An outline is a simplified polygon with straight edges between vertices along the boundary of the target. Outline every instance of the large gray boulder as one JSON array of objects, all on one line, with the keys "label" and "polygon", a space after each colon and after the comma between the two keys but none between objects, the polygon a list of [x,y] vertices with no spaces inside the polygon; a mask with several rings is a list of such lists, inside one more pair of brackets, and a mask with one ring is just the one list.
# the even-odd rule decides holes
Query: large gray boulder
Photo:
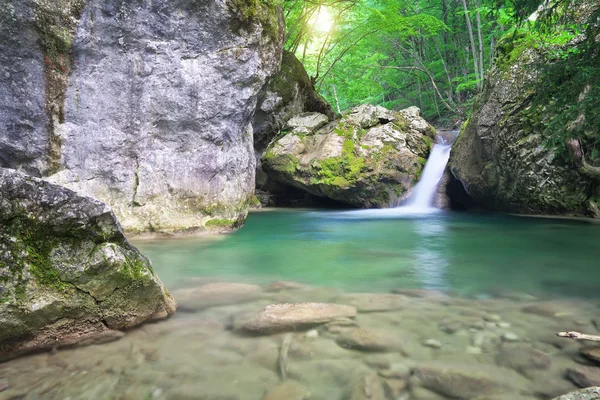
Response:
[{"label": "large gray boulder", "polygon": [[270,3],[245,0],[182,0],[158,2],[147,0],[128,2],[122,0],[0,1],[0,166],[21,170],[36,176],[50,176],[51,180],[109,203],[127,231],[181,231],[213,226],[230,228],[243,222],[254,188],[255,162],[251,122],[259,93],[267,81],[279,68],[284,30],[281,10]]},{"label": "large gray boulder", "polygon": [[164,318],[175,311],[176,303],[153,270],[149,261],[128,243],[115,216],[107,205],[92,198],[80,196],[68,189],[9,169],[0,168],[0,361],[30,351],[47,349],[87,341],[119,337],[119,330],[127,329],[145,322]]},{"label": "large gray boulder", "polygon": [[[473,113],[464,126],[452,149],[449,164],[452,174],[461,182],[471,199],[480,207],[492,210],[537,214],[599,215],[597,204],[600,168],[587,165],[578,142],[550,144],[545,134],[547,123],[543,111],[533,109],[531,104],[537,101],[537,88],[544,85],[542,71],[543,65],[552,62],[552,56],[528,44],[528,37],[511,34],[499,43],[496,56],[496,65],[487,73],[482,92],[474,104]],[[571,156],[567,153],[559,151],[560,146],[573,147]],[[456,202],[468,203],[470,199],[455,198]],[[576,42],[571,42],[567,47],[577,47]]]},{"label": "large gray boulder", "polygon": [[304,113],[288,121],[282,136],[273,141],[262,159],[263,168],[269,177],[281,183],[300,188],[313,195],[323,197],[361,207],[387,207],[395,205],[417,182],[428,156],[436,130],[420,117],[418,107],[413,107],[400,111],[391,111],[379,106],[363,105],[351,110],[340,119],[326,125],[328,119],[317,113]]}]

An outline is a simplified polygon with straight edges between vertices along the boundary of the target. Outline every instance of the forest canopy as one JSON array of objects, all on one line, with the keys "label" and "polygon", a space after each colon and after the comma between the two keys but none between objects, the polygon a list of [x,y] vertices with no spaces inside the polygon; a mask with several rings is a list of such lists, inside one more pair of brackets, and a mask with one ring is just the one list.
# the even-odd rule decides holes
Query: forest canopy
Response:
[{"label": "forest canopy", "polygon": [[[539,0],[284,0],[284,7],[287,26],[286,49],[296,54],[305,66],[317,89],[340,112],[362,103],[378,104],[393,109],[418,105],[425,117],[439,124],[450,126],[468,117],[473,99],[481,89],[486,71],[496,63],[495,56],[497,46],[501,39],[527,44],[535,47],[553,49],[556,53],[556,68],[564,68],[565,64],[573,65],[582,75],[576,79],[588,82],[591,77],[598,78],[598,43],[594,39],[598,33],[598,4],[583,0],[559,0],[542,7]],[[589,30],[588,43],[579,50],[561,50],[564,44]],[[588,4],[590,11],[585,18],[573,18],[569,11]],[[598,104],[595,95],[588,98],[589,104]],[[548,97],[559,94],[555,89],[549,88]]]}]

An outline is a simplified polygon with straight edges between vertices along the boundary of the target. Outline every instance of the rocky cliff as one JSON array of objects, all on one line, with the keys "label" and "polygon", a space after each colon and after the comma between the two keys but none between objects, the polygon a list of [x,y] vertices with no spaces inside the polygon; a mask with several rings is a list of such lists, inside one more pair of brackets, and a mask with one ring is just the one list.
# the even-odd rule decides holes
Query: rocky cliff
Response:
[{"label": "rocky cliff", "polygon": [[[552,51],[544,51],[526,40],[527,36],[509,36],[499,43],[496,58],[496,64],[487,74],[482,92],[475,103],[471,117],[464,126],[460,135],[453,147],[449,164],[454,177],[458,179],[476,205],[487,209],[519,213],[581,215],[600,216],[598,208],[600,168],[589,165],[583,156],[579,143],[550,142],[547,135],[548,118],[546,106],[552,103],[552,98],[541,98],[539,93],[546,83],[544,67],[555,62]],[[566,49],[577,49],[577,39],[565,45]],[[566,147],[573,147],[571,154],[562,150]],[[570,104],[559,105],[564,112]],[[564,127],[568,130],[571,123],[565,123]],[[454,199],[464,203],[464,199]]]},{"label": "rocky cliff", "polygon": [[68,189],[9,169],[0,168],[0,361],[31,351],[48,349],[84,342],[115,339],[122,335],[118,330],[130,328],[143,322],[164,318],[175,311],[175,301],[154,272],[149,261],[128,243],[115,216],[107,205],[91,198],[80,196]]},{"label": "rocky cliff", "polygon": [[330,123],[328,116],[318,113],[304,113],[296,116],[288,121],[280,137],[273,141],[262,159],[263,168],[269,177],[279,182],[302,189],[313,195],[327,198],[359,207],[387,207],[395,205],[416,183],[428,156],[436,130],[420,117],[418,108],[413,107],[400,111],[391,111],[379,106],[362,105],[351,110],[340,119]]},{"label": "rocky cliff", "polygon": [[179,0],[166,2],[109,0],[0,0],[0,166],[14,168],[36,176],[43,176],[109,203],[127,231],[182,231],[208,227],[233,227],[242,222],[254,190],[255,161],[251,123],[259,95],[268,78],[277,72],[280,62],[283,37],[283,22],[280,10],[266,2],[247,0]]}]

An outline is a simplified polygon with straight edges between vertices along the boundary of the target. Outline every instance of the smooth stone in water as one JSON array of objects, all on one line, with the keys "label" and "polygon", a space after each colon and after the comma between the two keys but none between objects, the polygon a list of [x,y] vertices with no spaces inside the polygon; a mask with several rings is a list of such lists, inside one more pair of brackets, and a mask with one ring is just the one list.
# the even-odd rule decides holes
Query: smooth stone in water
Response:
[{"label": "smooth stone in water", "polygon": [[350,395],[348,400],[385,400],[385,393],[382,382],[378,375],[374,373],[372,373],[362,377],[353,387]]},{"label": "smooth stone in water", "polygon": [[383,379],[383,384],[385,393],[388,399],[399,399],[407,391],[408,387],[408,383],[406,380],[398,379]]},{"label": "smooth stone in water", "polygon": [[465,328],[465,326],[463,322],[458,320],[447,319],[443,319],[438,325],[439,329],[446,333],[451,334],[453,334]]},{"label": "smooth stone in water", "polygon": [[429,347],[436,349],[438,349],[442,347],[442,345],[440,341],[433,339],[428,339],[423,342],[423,344],[424,346]]},{"label": "smooth stone in water", "polygon": [[257,285],[244,283],[222,282],[211,283],[192,289],[181,289],[173,293],[180,304],[180,310],[189,311],[199,311],[211,307],[235,304],[248,302],[259,299],[262,295],[263,291],[261,287]]},{"label": "smooth stone in water", "polygon": [[471,346],[467,346],[466,349],[466,353],[472,355],[477,355],[482,354],[482,349],[479,347]]},{"label": "smooth stone in water", "polygon": [[438,365],[436,364],[419,366],[413,370],[414,376],[419,381],[422,386],[435,392],[452,398],[467,399],[484,396],[505,389],[501,385],[489,376],[475,370],[456,367],[449,365]]},{"label": "smooth stone in water", "polygon": [[310,398],[310,394],[306,388],[300,384],[296,382],[292,381],[287,381],[273,388],[265,395],[264,400],[305,400]]},{"label": "smooth stone in water", "polygon": [[551,365],[551,358],[547,355],[527,345],[505,345],[497,356],[496,359],[496,363],[500,366],[513,369],[526,375],[529,372],[533,370],[547,370]]},{"label": "smooth stone in water", "polygon": [[308,288],[308,286],[300,283],[289,281],[275,281],[263,289],[267,292],[279,292],[285,290],[295,290],[304,289]]},{"label": "smooth stone in water", "polygon": [[234,328],[265,334],[294,330],[328,322],[341,317],[355,317],[357,312],[356,308],[346,305],[323,303],[301,303],[291,304],[290,303],[269,305],[259,312],[238,316],[234,318]]},{"label": "smooth stone in water", "polygon": [[600,347],[584,347],[579,350],[580,354],[581,354],[587,358],[598,363],[600,363]]},{"label": "smooth stone in water", "polygon": [[337,302],[354,306],[360,312],[378,312],[399,310],[399,309],[403,308],[406,303],[406,297],[398,294],[382,294],[360,293],[356,293],[354,294],[348,294],[336,300]]},{"label": "smooth stone in water", "polygon": [[519,337],[515,334],[511,332],[507,332],[503,334],[502,335],[501,337],[503,341],[508,342],[514,342],[519,341]]},{"label": "smooth stone in water", "polygon": [[600,368],[591,366],[578,366],[567,369],[567,377],[578,386],[584,388],[592,386],[600,386]]},{"label": "smooth stone in water", "polygon": [[399,348],[398,344],[394,342],[394,335],[390,333],[379,331],[374,331],[358,328],[343,333],[336,338],[336,343],[343,348],[367,351],[387,351],[393,348]]},{"label": "smooth stone in water", "polygon": [[568,315],[570,314],[559,306],[553,303],[537,303],[524,307],[522,310],[523,312],[537,315],[546,317],[550,317],[554,318]]},{"label": "smooth stone in water", "polygon": [[497,325],[500,328],[506,329],[511,327],[511,324],[507,322],[498,322]]},{"label": "smooth stone in water", "polygon": [[423,289],[396,289],[391,292],[393,293],[411,297],[432,299],[443,300],[449,297],[443,293],[439,291]]},{"label": "smooth stone in water", "polygon": [[314,330],[311,330],[306,333],[306,337],[311,338],[317,338],[319,335],[318,331],[313,329]]},{"label": "smooth stone in water", "polygon": [[492,322],[496,323],[501,321],[501,317],[499,315],[493,314],[487,314],[482,318],[487,322]]}]

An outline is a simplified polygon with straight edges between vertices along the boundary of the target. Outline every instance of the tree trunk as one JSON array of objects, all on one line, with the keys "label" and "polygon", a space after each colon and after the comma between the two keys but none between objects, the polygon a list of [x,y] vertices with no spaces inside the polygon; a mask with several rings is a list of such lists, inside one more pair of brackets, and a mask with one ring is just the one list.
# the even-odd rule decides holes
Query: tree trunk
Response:
[{"label": "tree trunk", "polygon": [[340,104],[339,103],[339,99],[338,97],[336,85],[332,85],[333,87],[334,94],[334,98],[336,103],[336,107],[339,115],[340,114],[341,114]]},{"label": "tree trunk", "polygon": [[482,81],[484,77],[484,46],[482,36],[482,27],[480,14],[479,7],[479,1],[475,0],[476,12],[476,17],[478,37],[479,47],[479,59],[480,77]]},{"label": "tree trunk", "polygon": [[475,73],[477,84],[477,89],[480,90],[480,84],[481,84],[479,75],[479,71],[478,58],[475,43],[472,24],[470,19],[469,12],[466,0],[462,0],[463,7],[464,9],[467,27],[469,35],[470,45],[472,54]]}]

